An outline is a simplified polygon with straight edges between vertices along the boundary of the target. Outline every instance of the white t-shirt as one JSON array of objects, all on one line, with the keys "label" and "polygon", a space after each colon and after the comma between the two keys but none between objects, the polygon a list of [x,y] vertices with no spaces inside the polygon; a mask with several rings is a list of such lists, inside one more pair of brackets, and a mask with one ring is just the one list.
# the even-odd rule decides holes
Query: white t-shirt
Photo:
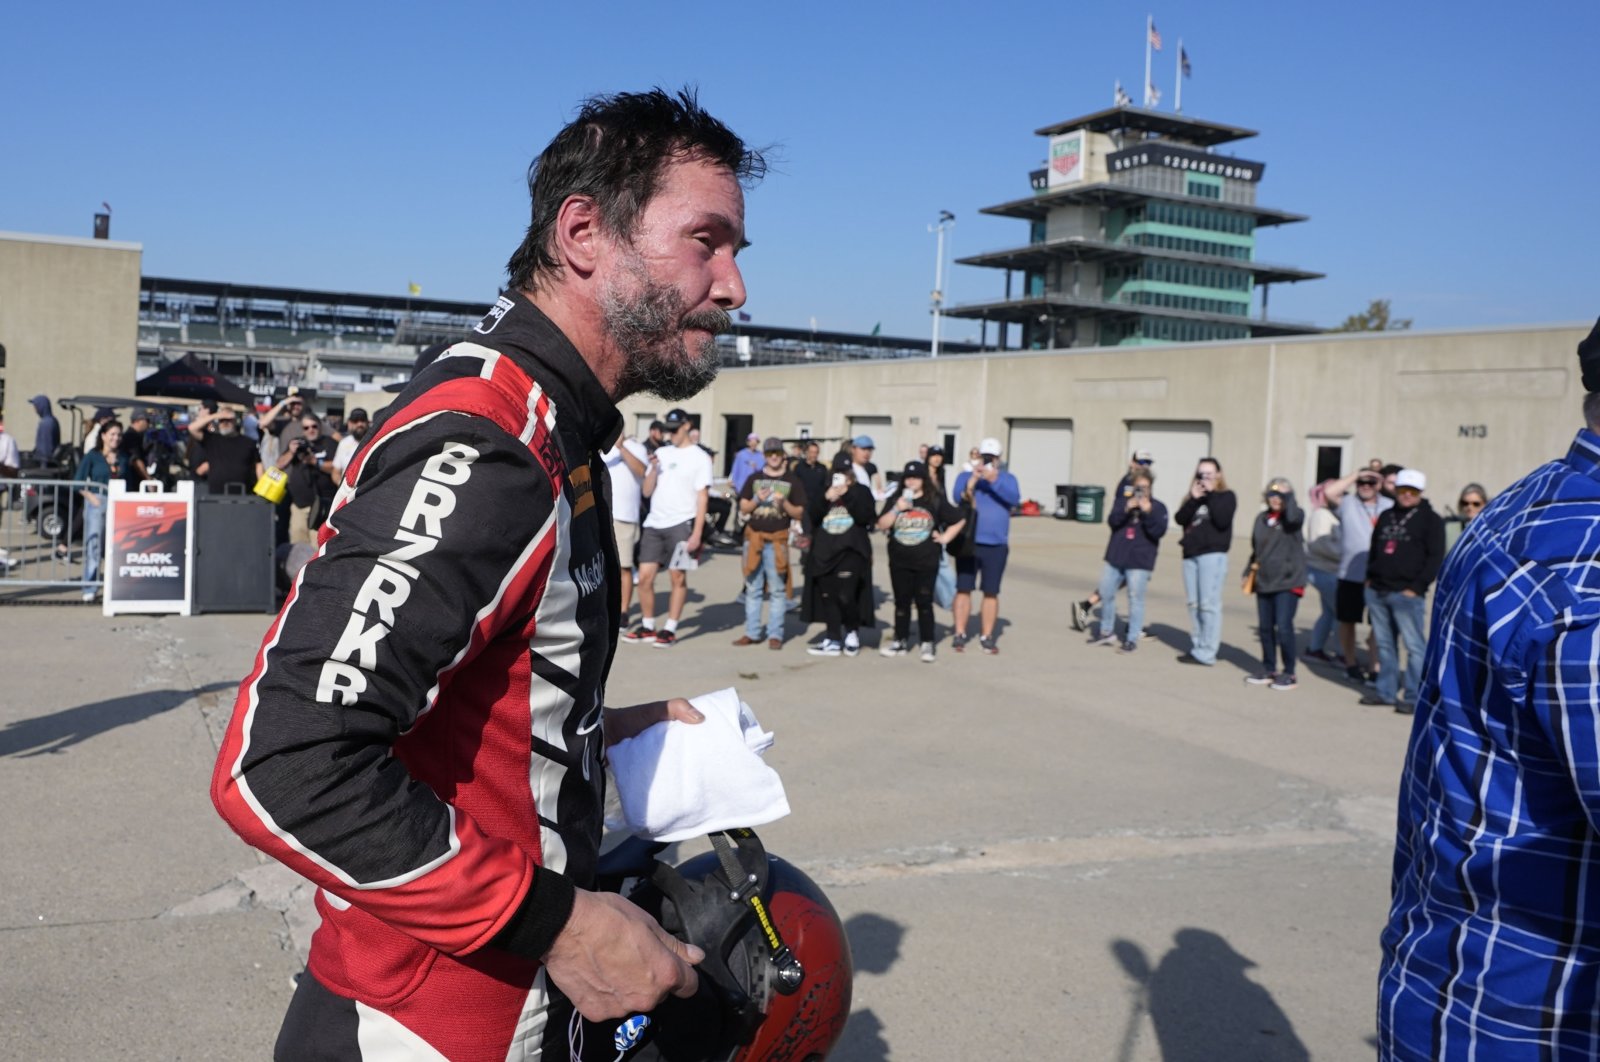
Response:
[{"label": "white t-shirt", "polygon": [[340,439],[333,458],[333,463],[338,477],[342,479],[349,464],[355,455],[362,441],[357,439],[353,434],[347,433]]},{"label": "white t-shirt", "polygon": [[19,449],[15,440],[6,430],[0,428],[0,467],[8,467],[14,470],[21,468]]},{"label": "white t-shirt", "polygon": [[675,527],[696,518],[698,491],[710,487],[713,467],[710,455],[698,446],[692,444],[687,446],[664,445],[655,451],[654,456],[660,467],[655,488],[651,498],[651,510],[643,526],[657,528]]},{"label": "white t-shirt", "polygon": [[624,447],[634,456],[648,467],[649,456],[645,446],[637,440],[629,438],[621,441],[602,455],[610,475],[612,517],[614,521],[625,523],[639,523],[642,492],[641,481],[622,458],[619,447]]}]

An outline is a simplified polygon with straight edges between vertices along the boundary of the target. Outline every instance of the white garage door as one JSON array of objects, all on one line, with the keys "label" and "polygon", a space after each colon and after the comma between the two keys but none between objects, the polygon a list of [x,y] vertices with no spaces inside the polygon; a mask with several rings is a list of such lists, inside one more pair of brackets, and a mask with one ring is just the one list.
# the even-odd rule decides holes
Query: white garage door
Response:
[{"label": "white garage door", "polygon": [[1032,419],[1018,418],[1011,420],[1005,460],[1011,473],[1016,477],[1023,500],[1036,500],[1048,512],[1054,509],[1057,485],[1071,483],[1073,423],[1070,419]]},{"label": "white garage door", "polygon": [[1153,456],[1154,494],[1173,514],[1182,503],[1199,460],[1210,455],[1212,425],[1208,422],[1161,421],[1130,421],[1128,443],[1125,452],[1130,455],[1139,450],[1149,450]]},{"label": "white garage door", "polygon": [[863,434],[872,438],[876,445],[873,462],[883,472],[900,469],[909,458],[901,454],[896,447],[893,431],[892,418],[885,416],[853,416],[849,418],[850,439]]}]

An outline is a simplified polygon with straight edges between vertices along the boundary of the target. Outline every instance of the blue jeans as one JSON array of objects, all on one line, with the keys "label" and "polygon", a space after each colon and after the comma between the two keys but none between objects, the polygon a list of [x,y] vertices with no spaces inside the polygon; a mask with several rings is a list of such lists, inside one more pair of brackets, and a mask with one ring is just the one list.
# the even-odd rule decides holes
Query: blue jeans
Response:
[{"label": "blue jeans", "polygon": [[777,569],[773,543],[768,542],[763,547],[760,566],[746,579],[744,593],[746,635],[753,640],[761,640],[761,613],[763,581],[766,586],[765,598],[768,607],[767,638],[783,640],[786,609],[784,581]]},{"label": "blue jeans", "polygon": [[[1292,676],[1295,672],[1295,641],[1294,618],[1300,598],[1290,590],[1257,594],[1258,626],[1262,648],[1263,670],[1267,673],[1281,672]],[[1276,659],[1281,654],[1283,665],[1281,669],[1277,667]]]},{"label": "blue jeans", "polygon": [[1311,585],[1317,590],[1320,601],[1320,613],[1311,634],[1309,648],[1311,652],[1324,651],[1329,638],[1336,632],[1336,603],[1338,578],[1336,573],[1309,568],[1308,575]]},{"label": "blue jeans", "polygon": [[1151,572],[1147,570],[1118,568],[1108,562],[1104,566],[1098,592],[1101,599],[1100,631],[1102,636],[1111,634],[1115,631],[1116,615],[1116,595],[1120,585],[1127,584],[1129,605],[1127,631],[1124,641],[1136,644],[1142,634],[1144,618],[1144,599]]},{"label": "blue jeans", "polygon": [[1191,631],[1191,656],[1208,666],[1215,663],[1221,642],[1222,612],[1222,591],[1227,571],[1227,553],[1216,552],[1183,559],[1182,567]]},{"label": "blue jeans", "polygon": [[1425,597],[1409,597],[1399,592],[1379,591],[1369,587],[1365,591],[1367,611],[1377,645],[1380,670],[1376,682],[1376,694],[1386,701],[1394,702],[1398,693],[1399,663],[1398,643],[1403,641],[1406,652],[1405,695],[1412,703],[1416,702],[1421,681],[1425,642],[1423,635]]},{"label": "blue jeans", "polygon": [[106,513],[109,500],[107,495],[100,495],[98,505],[79,499],[83,515],[84,555],[84,583],[94,583],[100,581],[104,547],[103,543]]}]

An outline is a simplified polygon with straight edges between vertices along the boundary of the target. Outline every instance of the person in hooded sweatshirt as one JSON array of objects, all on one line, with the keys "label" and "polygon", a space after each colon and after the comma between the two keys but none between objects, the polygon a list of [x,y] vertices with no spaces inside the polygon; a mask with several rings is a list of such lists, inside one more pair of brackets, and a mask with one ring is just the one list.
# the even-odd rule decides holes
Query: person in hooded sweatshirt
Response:
[{"label": "person in hooded sweatshirt", "polygon": [[46,395],[40,394],[29,400],[39,419],[36,431],[33,458],[34,463],[39,466],[46,466],[50,464],[60,444],[60,427],[58,421],[51,411],[50,401]]},{"label": "person in hooded sweatshirt", "polygon": [[[1257,515],[1252,532],[1252,554],[1244,578],[1246,588],[1257,597],[1259,634],[1262,647],[1263,669],[1244,680],[1252,685],[1269,685],[1272,690],[1285,691],[1296,689],[1294,616],[1307,581],[1307,563],[1302,534],[1304,516],[1295,499],[1292,484],[1285,477],[1276,477],[1268,483],[1262,496],[1267,507]],[[1282,669],[1276,666],[1281,655]]]},{"label": "person in hooded sweatshirt", "polygon": [[807,648],[809,654],[824,656],[857,656],[860,650],[859,627],[874,626],[872,576],[872,549],[867,530],[877,519],[872,491],[855,480],[850,453],[839,453],[833,459],[829,487],[815,498],[808,498],[807,509],[815,530],[807,563],[807,579],[800,618],[806,623],[821,621],[827,626],[823,640]]},{"label": "person in hooded sweatshirt", "polygon": [[[1407,468],[1397,473],[1395,483],[1396,505],[1380,515],[1374,528],[1366,576],[1366,604],[1377,645],[1379,668],[1376,690],[1362,697],[1362,705],[1387,704],[1408,715],[1420,689],[1425,642],[1423,633],[1427,591],[1439,572],[1446,553],[1444,522],[1423,496],[1427,479],[1420,470]],[[1398,702],[1398,642],[1406,645],[1405,704]]]}]

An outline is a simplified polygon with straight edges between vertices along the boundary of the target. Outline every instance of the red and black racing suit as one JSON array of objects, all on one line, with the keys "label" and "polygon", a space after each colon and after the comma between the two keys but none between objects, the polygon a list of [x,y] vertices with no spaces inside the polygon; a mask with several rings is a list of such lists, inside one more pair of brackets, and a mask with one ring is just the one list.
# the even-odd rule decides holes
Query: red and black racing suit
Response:
[{"label": "red and black racing suit", "polygon": [[453,1060],[514,1059],[565,1057],[569,1005],[547,981],[538,962],[571,913],[574,887],[591,887],[602,825],[602,698],[616,640],[617,562],[600,456],[620,434],[621,416],[579,354],[550,320],[518,294],[504,295],[471,335],[421,372],[376,422],[343,479],[312,560],[301,570],[238,695],[211,786],[216,808],[241,837],[317,884],[321,925],[277,1046],[279,1058],[445,1057]]}]

